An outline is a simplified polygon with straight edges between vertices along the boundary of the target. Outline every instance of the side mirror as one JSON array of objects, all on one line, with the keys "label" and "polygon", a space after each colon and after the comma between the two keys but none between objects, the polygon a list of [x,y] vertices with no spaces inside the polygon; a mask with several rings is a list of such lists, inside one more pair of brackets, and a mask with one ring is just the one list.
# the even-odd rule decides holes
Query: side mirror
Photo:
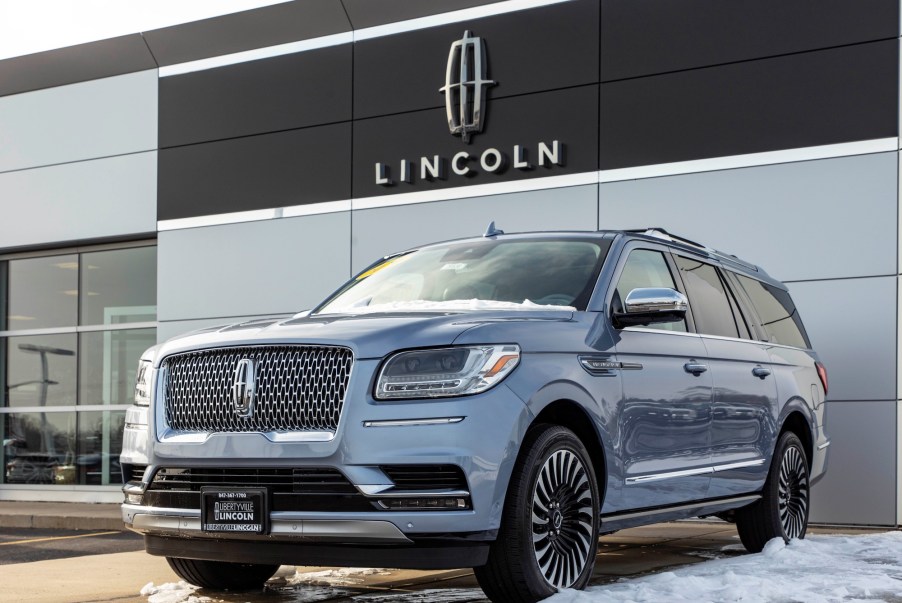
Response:
[{"label": "side mirror", "polygon": [[669,288],[638,288],[630,291],[624,302],[624,311],[614,313],[613,317],[615,326],[619,328],[630,326],[639,326],[664,323],[677,322],[685,319],[685,315],[688,308],[688,300],[684,294]]}]

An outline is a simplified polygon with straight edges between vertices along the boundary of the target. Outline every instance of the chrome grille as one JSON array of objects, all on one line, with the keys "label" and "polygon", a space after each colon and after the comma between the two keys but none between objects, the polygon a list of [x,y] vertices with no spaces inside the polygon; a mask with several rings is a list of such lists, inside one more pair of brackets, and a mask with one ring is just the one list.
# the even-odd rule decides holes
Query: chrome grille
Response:
[{"label": "chrome grille", "polygon": [[[241,432],[336,431],[353,363],[352,352],[347,348],[323,346],[249,346],[243,347],[207,350],[170,356],[163,361],[163,386],[166,420],[171,428],[178,431],[207,432]],[[232,387],[237,365],[241,359],[252,359],[256,369],[256,382],[254,408],[251,416],[241,416],[232,402]]]}]

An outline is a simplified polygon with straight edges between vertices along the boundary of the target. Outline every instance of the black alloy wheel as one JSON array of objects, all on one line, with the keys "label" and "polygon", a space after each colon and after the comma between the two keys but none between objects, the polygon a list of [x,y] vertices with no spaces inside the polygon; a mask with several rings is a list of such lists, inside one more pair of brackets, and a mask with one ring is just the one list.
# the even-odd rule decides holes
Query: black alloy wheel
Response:
[{"label": "black alloy wheel", "polygon": [[787,543],[792,539],[803,539],[807,530],[810,501],[809,465],[804,446],[796,434],[788,431],[780,435],[760,500],[736,511],[737,529],[743,544],[749,552],[760,552],[769,540],[780,537]]},{"label": "black alloy wheel", "polygon": [[573,432],[563,426],[539,425],[530,429],[525,438],[509,484],[498,538],[491,546],[487,564],[473,569],[478,581],[489,598],[496,603],[532,603],[550,596],[564,588],[583,589],[588,582],[594,567],[598,541],[600,498],[593,465],[587,449]]}]

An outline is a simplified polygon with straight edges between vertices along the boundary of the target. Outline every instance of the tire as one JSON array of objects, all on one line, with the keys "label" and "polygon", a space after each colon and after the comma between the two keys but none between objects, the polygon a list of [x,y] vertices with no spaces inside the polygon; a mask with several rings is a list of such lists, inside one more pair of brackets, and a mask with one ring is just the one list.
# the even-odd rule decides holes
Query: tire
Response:
[{"label": "tire", "polygon": [[477,581],[488,597],[495,603],[532,603],[553,595],[561,588],[583,589],[593,572],[598,540],[600,500],[593,466],[586,448],[573,432],[561,426],[539,425],[528,431],[512,475],[507,494],[498,537],[491,546],[486,566],[473,568]]},{"label": "tire", "polygon": [[779,537],[788,543],[793,538],[803,539],[807,530],[810,502],[809,464],[805,450],[798,436],[791,432],[784,432],[779,439],[762,493],[762,498],[755,503],[736,511],[736,525],[742,543],[749,552],[755,553],[760,552],[769,540]]},{"label": "tire", "polygon": [[167,562],[175,573],[184,580],[199,587],[217,590],[243,591],[260,589],[267,580],[273,576],[280,566],[274,565],[246,564],[168,557]]}]

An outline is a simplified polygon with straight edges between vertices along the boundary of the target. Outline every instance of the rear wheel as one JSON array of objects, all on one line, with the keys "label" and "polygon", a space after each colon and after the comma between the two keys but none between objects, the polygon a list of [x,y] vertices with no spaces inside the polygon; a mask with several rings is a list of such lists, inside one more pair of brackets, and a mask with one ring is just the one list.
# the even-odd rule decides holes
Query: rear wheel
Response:
[{"label": "rear wheel", "polygon": [[530,430],[524,442],[523,451],[515,466],[505,503],[501,526],[497,540],[492,544],[487,565],[473,569],[478,583],[493,602],[535,602],[552,595],[562,588],[583,589],[592,575],[597,548],[598,532],[599,494],[592,463],[586,448],[573,432],[561,426],[540,425]]},{"label": "rear wheel", "polygon": [[791,432],[784,432],[779,439],[768,476],[760,500],[749,506],[736,511],[737,530],[744,547],[751,552],[759,552],[769,540],[780,537],[786,542],[794,538],[804,539],[807,528],[810,496],[809,487],[809,469],[805,449],[797,435]]},{"label": "rear wheel", "polygon": [[167,557],[167,561],[175,573],[184,580],[197,586],[217,590],[227,590],[242,591],[259,589],[278,570],[279,566],[275,565],[246,564]]}]

